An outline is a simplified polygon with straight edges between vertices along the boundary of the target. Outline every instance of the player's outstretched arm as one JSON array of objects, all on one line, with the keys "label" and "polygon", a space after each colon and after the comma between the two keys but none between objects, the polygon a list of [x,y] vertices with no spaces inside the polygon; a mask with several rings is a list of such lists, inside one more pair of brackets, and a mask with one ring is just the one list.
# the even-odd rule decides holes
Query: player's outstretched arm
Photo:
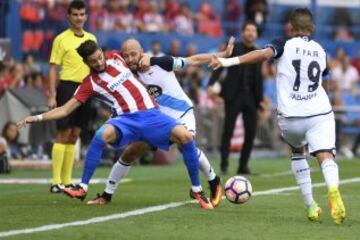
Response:
[{"label": "player's outstretched arm", "polygon": [[270,47],[267,48],[259,50],[255,50],[243,55],[234,57],[232,58],[222,58],[214,57],[213,55],[211,62],[209,63],[209,67],[213,68],[215,70],[221,67],[228,67],[236,65],[244,64],[248,64],[262,62],[271,58],[274,54],[274,50]]},{"label": "player's outstretched arm", "polygon": [[230,57],[233,51],[235,40],[235,38],[234,37],[230,37],[226,48],[224,51],[218,52],[214,54],[197,54],[186,58],[189,66],[201,66],[210,63],[210,60],[211,62],[213,56],[219,57],[222,58]]},{"label": "player's outstretched arm", "polygon": [[55,108],[49,111],[42,114],[33,116],[29,116],[25,118],[18,122],[17,123],[18,128],[20,128],[26,125],[27,124],[31,124],[31,123],[44,121],[55,120],[63,118],[67,116],[82,104],[77,100],[75,98],[71,98],[68,102],[66,102],[63,106]]},{"label": "player's outstretched arm", "polygon": [[139,67],[144,71],[148,69],[151,65],[157,65],[167,71],[174,71],[186,68],[188,66],[199,66],[209,64],[213,56],[220,57],[229,57],[232,53],[234,47],[235,37],[230,37],[228,44],[225,50],[214,54],[200,54],[194,55],[190,57],[185,58],[179,57],[164,56],[160,57],[151,57],[147,54],[143,54],[139,62]]}]

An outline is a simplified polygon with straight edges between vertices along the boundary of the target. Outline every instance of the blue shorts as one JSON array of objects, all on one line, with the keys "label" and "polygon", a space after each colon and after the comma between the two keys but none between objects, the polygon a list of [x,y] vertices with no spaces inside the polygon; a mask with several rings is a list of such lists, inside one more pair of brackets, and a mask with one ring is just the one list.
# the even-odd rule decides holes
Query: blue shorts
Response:
[{"label": "blue shorts", "polygon": [[109,119],[105,124],[109,124],[115,127],[119,132],[118,136],[122,136],[114,143],[110,145],[118,149],[126,145],[130,144],[134,142],[143,141],[148,143],[153,146],[167,151],[171,145],[170,138],[172,129],[176,126],[181,124],[174,119],[156,109],[149,109],[151,110],[141,111],[135,113],[123,114],[119,116]]}]

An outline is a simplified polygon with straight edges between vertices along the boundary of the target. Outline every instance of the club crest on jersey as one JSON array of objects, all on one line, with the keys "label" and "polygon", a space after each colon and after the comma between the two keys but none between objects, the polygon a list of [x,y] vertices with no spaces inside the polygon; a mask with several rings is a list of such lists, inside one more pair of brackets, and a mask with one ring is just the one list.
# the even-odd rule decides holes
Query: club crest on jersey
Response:
[{"label": "club crest on jersey", "polygon": [[162,96],[162,88],[160,86],[156,85],[147,85],[147,90],[150,95],[155,98],[160,96],[161,94]]},{"label": "club crest on jersey", "polygon": [[108,83],[107,87],[112,91],[115,91],[117,87],[124,83],[127,80],[132,76],[132,74],[130,70],[128,70],[121,73],[121,74]]}]

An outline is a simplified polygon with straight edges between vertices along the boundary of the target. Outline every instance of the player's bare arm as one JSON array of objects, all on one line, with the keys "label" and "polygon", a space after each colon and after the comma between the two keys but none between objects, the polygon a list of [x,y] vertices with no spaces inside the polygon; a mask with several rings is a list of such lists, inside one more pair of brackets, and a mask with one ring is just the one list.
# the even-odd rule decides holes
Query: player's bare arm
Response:
[{"label": "player's bare arm", "polygon": [[[235,39],[234,37],[230,37],[228,44],[225,50],[214,54],[198,54],[185,58],[177,58],[180,59],[179,61],[175,60],[173,61],[178,61],[174,64],[169,64],[174,67],[170,70],[178,70],[184,68],[188,66],[201,66],[207,64],[211,61],[213,56],[220,57],[220,58],[229,57],[232,53],[234,47]],[[145,71],[152,65],[151,60],[153,58],[148,55],[143,53],[139,62],[139,66],[142,71]],[[156,58],[158,59],[163,58],[161,65],[166,65],[166,61],[164,57],[159,57],[161,58]]]},{"label": "player's bare arm", "polygon": [[56,88],[57,70],[57,65],[52,63],[50,64],[49,75],[49,92],[48,107],[51,109],[55,108],[57,106],[56,95]]},{"label": "player's bare arm", "polygon": [[213,56],[211,61],[208,66],[215,70],[221,67],[228,67],[236,65],[244,64],[248,64],[262,62],[269,59],[274,56],[274,52],[273,48],[269,47],[264,49],[259,50],[255,50],[243,55],[231,58],[221,58]]},{"label": "player's bare arm", "polygon": [[63,118],[67,116],[82,104],[77,100],[75,98],[71,98],[68,102],[63,105],[63,106],[55,108],[45,113],[39,115],[29,116],[25,118],[18,122],[17,123],[18,128],[20,128],[26,125],[27,124],[31,124],[31,123],[44,121],[55,120]]},{"label": "player's bare arm", "polygon": [[234,47],[235,39],[234,37],[230,37],[226,48],[225,49],[225,50],[218,52],[214,54],[197,54],[186,58],[189,66],[202,66],[202,65],[210,63],[210,60],[211,62],[213,56],[221,58],[225,58],[231,56]]}]

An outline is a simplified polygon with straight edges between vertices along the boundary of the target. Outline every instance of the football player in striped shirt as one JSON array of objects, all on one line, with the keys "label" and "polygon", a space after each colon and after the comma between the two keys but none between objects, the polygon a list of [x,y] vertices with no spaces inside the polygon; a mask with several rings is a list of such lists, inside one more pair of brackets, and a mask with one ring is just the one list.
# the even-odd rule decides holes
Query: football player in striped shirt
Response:
[{"label": "football player in striped shirt", "polygon": [[74,187],[67,188],[63,191],[71,197],[83,200],[86,196],[90,179],[99,163],[102,155],[103,150],[106,144],[110,144],[116,148],[120,148],[127,145],[135,142],[144,141],[154,146],[164,150],[168,150],[171,141],[181,146],[182,155],[189,174],[192,186],[191,189],[193,196],[198,202],[201,207],[207,209],[213,209],[212,205],[205,195],[200,183],[199,174],[199,161],[197,149],[193,136],[182,124],[169,116],[162,113],[157,109],[156,101],[148,93],[145,87],[133,74],[127,66],[123,58],[116,52],[110,54],[106,57],[100,48],[94,41],[88,40],[81,44],[77,50],[79,54],[90,68],[91,73],[81,84],[71,99],[62,106],[42,114],[34,116],[30,116],[18,122],[18,127],[35,122],[60,119],[68,115],[84,103],[92,96],[97,96],[99,99],[113,107],[114,117],[108,120],[101,128],[97,130],[90,144],[86,157],[81,183]]},{"label": "football player in striped shirt", "polygon": [[[129,67],[133,72],[147,87],[149,93],[154,96],[159,106],[160,111],[180,121],[195,137],[196,133],[196,122],[193,109],[193,104],[180,85],[173,71],[183,69],[189,66],[198,66],[208,64],[211,59],[212,54],[199,54],[186,58],[166,56],[156,57],[151,57],[144,55],[143,50],[139,42],[135,39],[129,39],[122,44],[121,54]],[[113,195],[119,183],[127,174],[131,166],[131,163],[143,155],[145,151],[155,150],[145,142],[135,143],[127,147],[118,161],[114,164],[106,183],[106,187],[103,193],[98,195],[95,199],[88,201],[88,205],[102,205],[110,202]],[[219,176],[217,176],[208,159],[202,151],[198,149],[200,169],[207,178],[210,189],[210,201],[214,207],[220,205],[222,194],[222,190]],[[217,53],[216,55],[226,57],[231,55],[234,43],[234,38],[230,38],[227,48],[222,52]],[[190,190],[190,195],[192,198],[192,193]]]}]

